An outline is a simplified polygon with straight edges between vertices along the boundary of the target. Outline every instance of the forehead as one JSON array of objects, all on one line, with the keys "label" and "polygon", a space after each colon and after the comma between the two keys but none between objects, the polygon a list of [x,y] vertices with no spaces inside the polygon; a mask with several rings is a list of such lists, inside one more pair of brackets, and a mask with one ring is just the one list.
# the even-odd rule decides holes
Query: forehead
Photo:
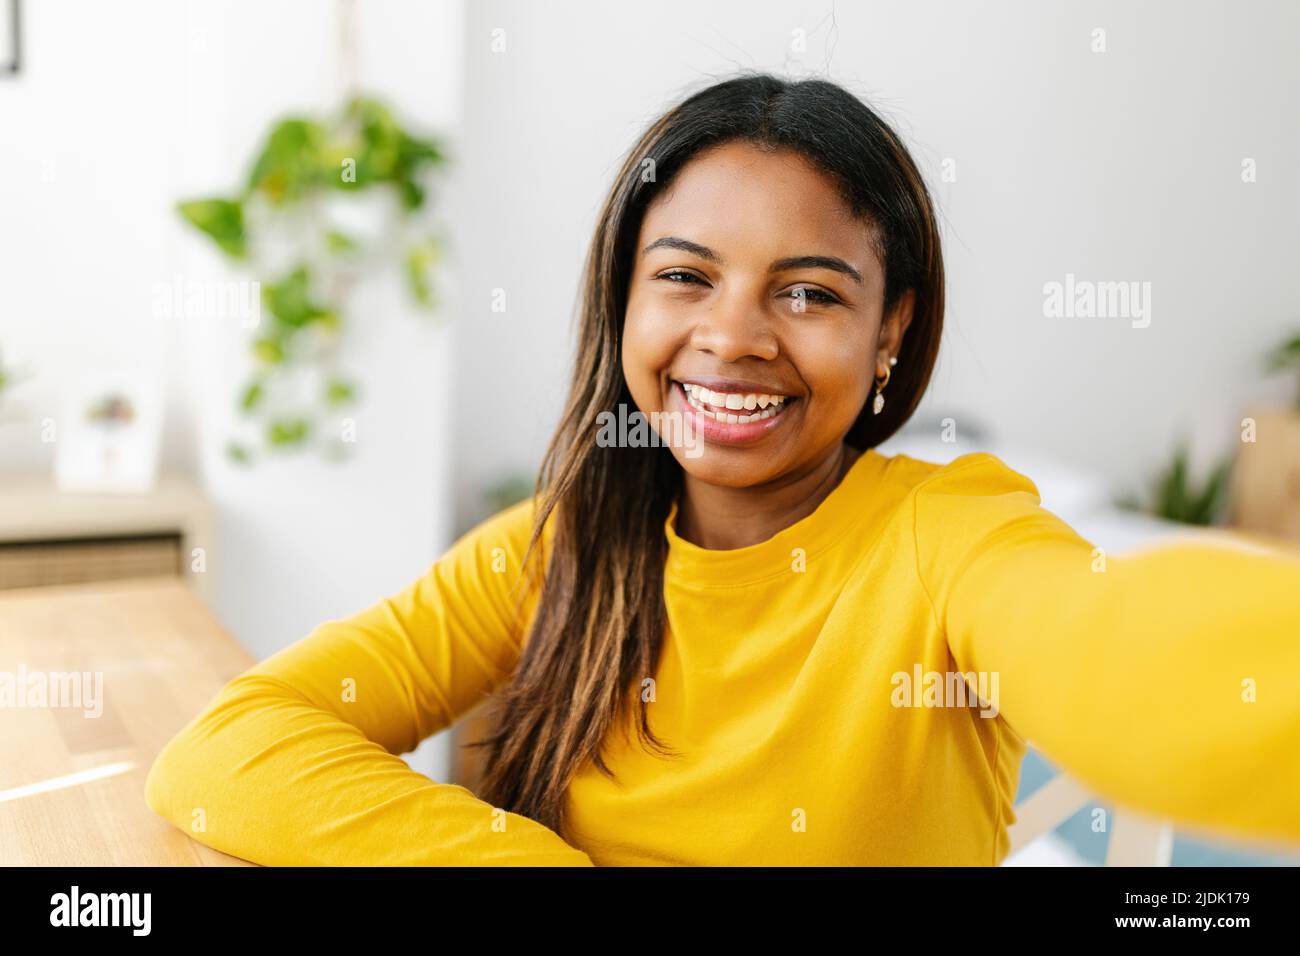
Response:
[{"label": "forehead", "polygon": [[643,219],[638,250],[661,236],[673,235],[706,245],[728,259],[754,257],[769,260],[795,255],[832,255],[845,259],[863,274],[879,270],[870,223],[855,216],[835,181],[800,154],[789,149],[763,150],[751,144],[735,142],[715,147],[693,158],[651,203]]}]

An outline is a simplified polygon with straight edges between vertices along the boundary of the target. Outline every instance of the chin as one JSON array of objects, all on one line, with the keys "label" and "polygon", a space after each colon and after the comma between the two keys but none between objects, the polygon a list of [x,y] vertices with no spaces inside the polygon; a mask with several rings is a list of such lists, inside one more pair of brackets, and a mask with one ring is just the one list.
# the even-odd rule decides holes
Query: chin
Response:
[{"label": "chin", "polygon": [[691,459],[680,449],[674,449],[674,457],[686,473],[695,479],[710,485],[733,488],[744,488],[764,484],[781,474],[781,467],[768,456],[756,450],[741,450],[715,447],[706,443],[702,455]]}]

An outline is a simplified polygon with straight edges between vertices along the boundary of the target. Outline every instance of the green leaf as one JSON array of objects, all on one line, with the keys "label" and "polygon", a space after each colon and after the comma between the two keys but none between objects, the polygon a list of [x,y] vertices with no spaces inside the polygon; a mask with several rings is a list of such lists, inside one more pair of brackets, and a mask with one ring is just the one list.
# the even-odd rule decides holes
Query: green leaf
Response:
[{"label": "green leaf", "polygon": [[[356,179],[355,188],[393,179],[400,159],[400,143],[401,131],[387,107],[375,100],[359,96],[347,105],[344,116],[344,123],[354,130],[353,154],[356,160]],[[346,187],[353,184],[339,184]]]},{"label": "green leaf", "polygon": [[273,315],[282,322],[293,328],[300,328],[313,320],[329,315],[328,311],[313,303],[310,298],[310,275],[306,266],[300,266],[280,281],[263,287],[263,298]]},{"label": "green leaf", "polygon": [[1186,510],[1186,475],[1187,467],[1185,447],[1180,445],[1175,451],[1173,462],[1162,477],[1157,487],[1156,504],[1155,510],[1157,515],[1171,521],[1182,521]]},{"label": "green leaf", "polygon": [[401,138],[400,151],[402,168],[414,171],[425,165],[437,165],[445,162],[445,157],[438,143],[431,139],[423,139],[411,136],[403,131]]},{"label": "green leaf", "polygon": [[1199,489],[1193,486],[1190,476],[1186,444],[1182,443],[1175,450],[1174,459],[1157,484],[1153,513],[1164,519],[1192,525],[1210,525],[1218,522],[1226,503],[1232,460],[1221,462],[1212,472],[1204,486]]},{"label": "green leaf", "polygon": [[245,465],[251,463],[252,455],[244,445],[234,442],[229,442],[226,449],[227,455],[232,461]]},{"label": "green leaf", "polygon": [[1269,354],[1267,361],[1268,368],[1272,371],[1279,371],[1283,369],[1300,367],[1300,334],[1279,346]]},{"label": "green leaf", "polygon": [[353,385],[340,379],[333,379],[327,383],[325,400],[332,406],[336,406],[348,403],[355,399],[355,389]]},{"label": "green leaf", "polygon": [[258,360],[266,364],[273,365],[281,363],[284,358],[284,353],[280,344],[271,338],[260,338],[253,343],[254,354]]},{"label": "green leaf", "polygon": [[326,246],[329,251],[335,253],[345,253],[354,251],[360,248],[360,244],[347,235],[337,230],[330,230],[326,236]]},{"label": "green leaf", "polygon": [[260,401],[264,393],[262,382],[254,381],[247,386],[240,400],[240,404],[241,410],[247,413],[252,411]]},{"label": "green leaf", "polygon": [[419,209],[425,202],[425,190],[419,181],[424,171],[444,161],[443,153],[435,140],[413,136],[402,127],[392,112],[382,102],[366,97],[357,97],[346,106],[342,119],[344,139],[330,145],[337,169],[339,156],[351,158],[355,161],[355,182],[347,182],[336,176],[333,183],[336,187],[349,190],[381,183],[390,183],[396,186],[406,209]]},{"label": "green leaf", "polygon": [[407,250],[405,265],[405,270],[410,293],[417,303],[426,308],[431,308],[437,305],[430,280],[430,273],[441,257],[441,245],[434,239],[429,239]]},{"label": "green leaf", "polygon": [[310,429],[307,419],[283,419],[270,422],[267,429],[267,439],[272,446],[283,447],[302,443],[307,439]]},{"label": "green leaf", "polygon": [[423,205],[425,198],[425,191],[420,185],[411,180],[403,180],[398,183],[399,192],[403,207],[409,211],[417,210]]},{"label": "green leaf", "polygon": [[1191,523],[1201,525],[1213,525],[1219,520],[1226,504],[1231,464],[1230,460],[1221,463],[1214,469],[1203,492],[1197,499],[1191,515]]},{"label": "green leaf", "polygon": [[310,119],[291,118],[280,121],[273,127],[261,152],[254,163],[248,179],[247,187],[250,192],[259,192],[275,205],[280,205],[300,199],[305,192],[323,185],[333,171],[328,169],[325,148],[326,134],[320,124]]},{"label": "green leaf", "polygon": [[222,199],[203,199],[178,203],[178,210],[185,219],[212,239],[227,254],[235,258],[243,258],[247,255],[246,238],[243,221],[243,208],[241,202]]}]

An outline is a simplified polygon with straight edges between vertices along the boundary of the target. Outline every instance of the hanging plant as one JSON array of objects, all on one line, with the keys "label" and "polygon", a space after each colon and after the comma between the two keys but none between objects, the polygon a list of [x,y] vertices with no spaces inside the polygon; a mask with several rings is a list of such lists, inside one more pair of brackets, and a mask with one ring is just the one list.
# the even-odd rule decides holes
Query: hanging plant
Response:
[{"label": "hanging plant", "polygon": [[337,115],[326,120],[290,118],[275,123],[258,152],[242,190],[233,197],[212,197],[179,202],[178,209],[185,220],[212,240],[223,254],[259,278],[260,306],[250,346],[253,370],[239,390],[238,407],[252,437],[231,441],[227,451],[235,461],[251,462],[257,446],[270,449],[302,448],[318,442],[331,454],[347,453],[349,442],[344,414],[358,396],[359,386],[341,367],[339,349],[349,291],[363,274],[385,268],[399,268],[413,302],[430,311],[438,306],[433,276],[445,243],[433,223],[429,195],[433,174],[447,162],[436,139],[409,133],[386,106],[373,98],[355,97]]}]

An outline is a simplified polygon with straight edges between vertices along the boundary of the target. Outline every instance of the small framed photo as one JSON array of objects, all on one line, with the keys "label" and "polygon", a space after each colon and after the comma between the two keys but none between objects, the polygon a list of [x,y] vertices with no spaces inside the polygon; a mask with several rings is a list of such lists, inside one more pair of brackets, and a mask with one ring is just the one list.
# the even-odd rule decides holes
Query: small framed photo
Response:
[{"label": "small framed photo", "polygon": [[55,441],[55,484],[61,491],[142,493],[151,490],[156,483],[162,426],[161,391],[157,386],[128,373],[101,373],[84,379],[69,396]]},{"label": "small framed photo", "polygon": [[21,64],[21,0],[0,0],[0,77],[17,74]]}]

